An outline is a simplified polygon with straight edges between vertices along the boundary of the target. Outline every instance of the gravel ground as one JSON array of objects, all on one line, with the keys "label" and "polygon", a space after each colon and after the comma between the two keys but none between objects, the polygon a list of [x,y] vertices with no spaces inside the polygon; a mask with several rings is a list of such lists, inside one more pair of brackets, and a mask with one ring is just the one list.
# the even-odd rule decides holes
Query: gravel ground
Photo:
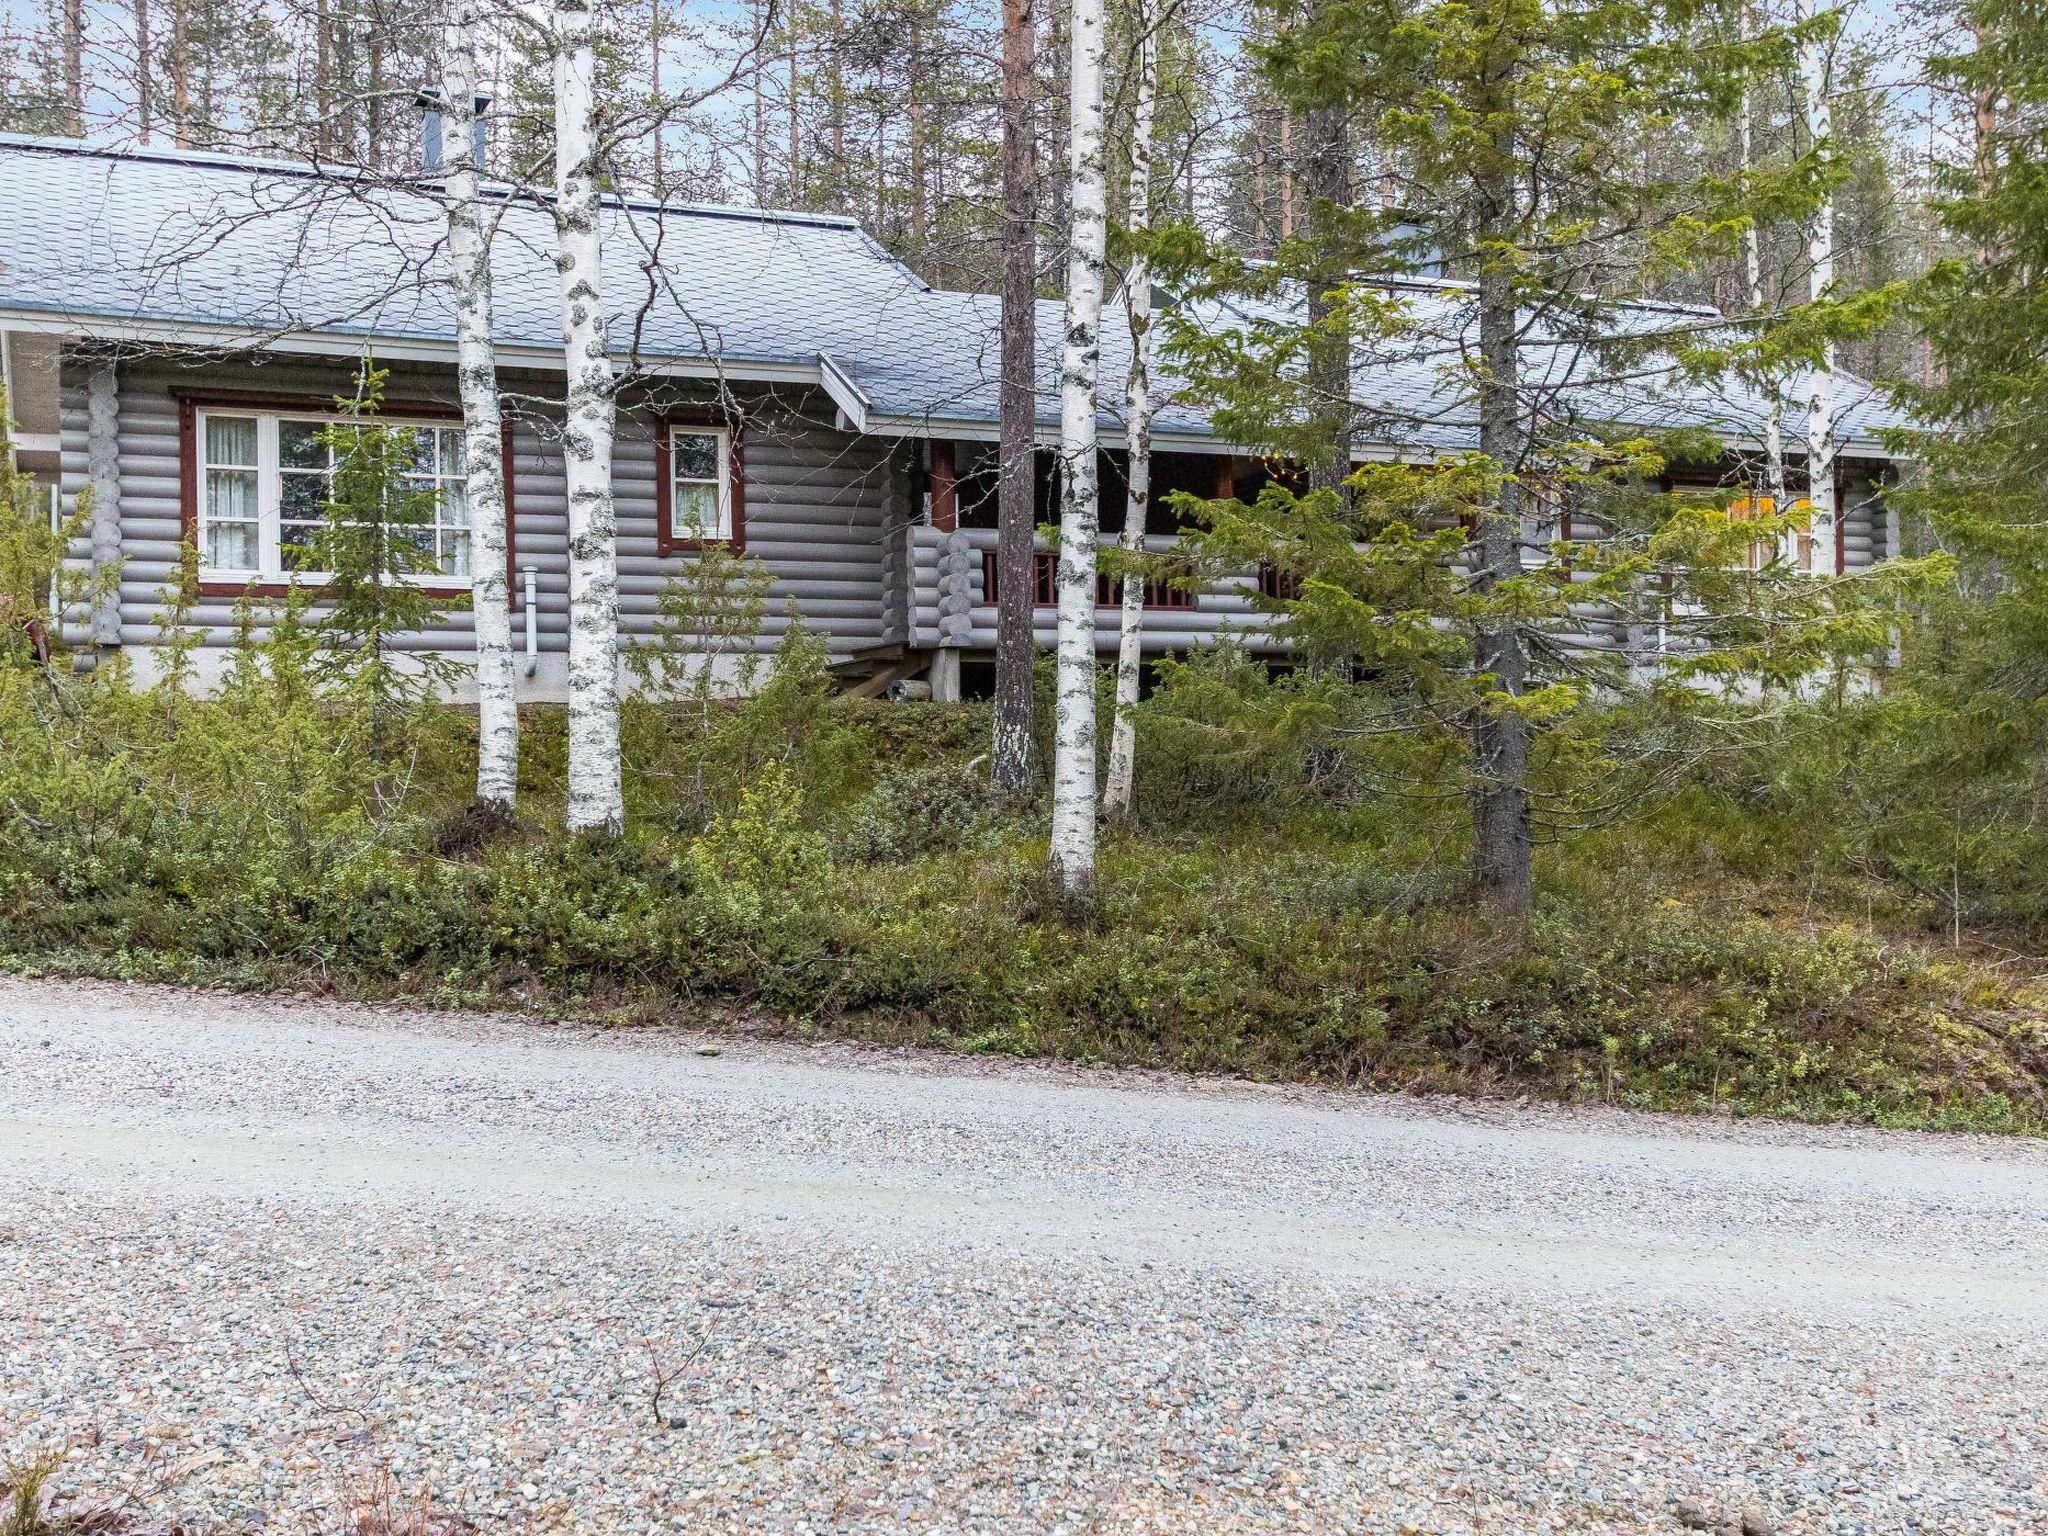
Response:
[{"label": "gravel ground", "polygon": [[65,1450],[64,1487],[126,1496],[149,1516],[233,1529],[318,1530],[384,1488],[501,1531],[1630,1533],[1679,1530],[1679,1500],[1779,1532],[2048,1532],[2048,1150],[2037,1144],[1374,1098],[827,1047],[811,1048],[94,984],[0,979],[0,1459]]}]

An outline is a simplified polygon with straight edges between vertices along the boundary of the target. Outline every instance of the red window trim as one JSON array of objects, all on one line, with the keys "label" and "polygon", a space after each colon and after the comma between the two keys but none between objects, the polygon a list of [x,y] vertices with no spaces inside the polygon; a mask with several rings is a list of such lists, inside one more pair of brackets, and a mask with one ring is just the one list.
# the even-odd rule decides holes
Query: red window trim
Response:
[{"label": "red window trim", "polygon": [[[174,387],[169,391],[179,407],[180,544],[196,548],[199,528],[199,462],[196,418],[201,408],[307,412],[334,415],[334,396]],[[511,603],[518,607],[513,423],[508,416],[501,423],[501,446],[506,514],[507,577]],[[294,583],[199,581],[194,591],[200,597],[285,597],[294,590]],[[460,407],[441,402],[402,400],[384,402],[380,414],[458,423],[463,417]],[[433,597],[467,597],[471,591],[469,583],[421,583],[420,590]]]},{"label": "red window trim", "polygon": [[[744,490],[743,421],[735,414],[706,411],[672,411],[657,419],[655,430],[656,555],[665,556],[699,550],[709,545],[722,544],[738,554],[746,549],[746,516]],[[731,535],[727,540],[677,537],[673,525],[673,504],[671,430],[675,427],[718,427],[728,433],[727,494],[730,513]]]},{"label": "red window trim", "polygon": [[[1042,609],[1057,607],[1057,579],[1058,551],[1033,550],[1033,606]],[[1197,609],[1197,595],[1162,582],[1147,582],[1145,605],[1146,610],[1188,612]],[[1122,581],[1102,574],[1097,574],[1096,605],[1098,609],[1115,609],[1121,606]],[[983,551],[983,580],[984,602],[992,604],[998,601],[998,567],[996,551]]]}]

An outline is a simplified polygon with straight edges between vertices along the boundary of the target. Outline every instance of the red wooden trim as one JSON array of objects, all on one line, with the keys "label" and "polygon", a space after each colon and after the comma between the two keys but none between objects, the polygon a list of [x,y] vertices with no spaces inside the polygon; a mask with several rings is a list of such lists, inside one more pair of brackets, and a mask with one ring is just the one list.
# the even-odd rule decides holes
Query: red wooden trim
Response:
[{"label": "red wooden trim", "polygon": [[[1058,606],[1057,585],[1058,552],[1050,550],[1033,550],[1033,602],[1035,608],[1050,609]],[[1197,606],[1196,595],[1163,582],[1147,582],[1144,606],[1149,610],[1168,611],[1194,611]],[[1120,608],[1122,600],[1122,581],[1098,573],[1095,605],[1100,609]],[[984,603],[998,603],[998,568],[996,551],[983,551],[983,579]]]},{"label": "red wooden trim", "polygon": [[958,524],[957,486],[954,446],[950,440],[932,439],[930,446],[931,465],[929,476],[931,504],[931,527],[942,532],[956,531]]},{"label": "red wooden trim", "polygon": [[1217,480],[1213,500],[1235,500],[1235,461],[1231,456],[1225,455],[1217,459]]},{"label": "red wooden trim", "polygon": [[199,499],[198,481],[199,469],[195,400],[186,395],[179,395],[180,509],[179,513],[181,556],[184,548],[192,548],[196,570]]},{"label": "red wooden trim", "polygon": [[[346,413],[338,409],[334,395],[245,390],[220,390],[173,385],[168,392],[184,406],[300,412],[341,419]],[[408,400],[385,400],[373,415],[376,419],[417,418],[438,421],[461,421],[463,413],[460,406],[441,402]]]},{"label": "red wooden trim", "polygon": [[[745,523],[743,421],[736,416],[705,411],[671,411],[658,419],[655,426],[656,526],[656,548],[658,557],[702,549],[707,545],[723,543],[736,553],[745,550]],[[730,511],[731,537],[725,540],[677,537],[673,525],[672,452],[670,438],[672,426],[707,426],[723,428],[728,434],[727,496]]]},{"label": "red wooden trim", "polygon": [[1301,594],[1301,582],[1298,574],[1284,571],[1270,564],[1262,564],[1259,569],[1259,590],[1265,597],[1278,602],[1299,601]]}]

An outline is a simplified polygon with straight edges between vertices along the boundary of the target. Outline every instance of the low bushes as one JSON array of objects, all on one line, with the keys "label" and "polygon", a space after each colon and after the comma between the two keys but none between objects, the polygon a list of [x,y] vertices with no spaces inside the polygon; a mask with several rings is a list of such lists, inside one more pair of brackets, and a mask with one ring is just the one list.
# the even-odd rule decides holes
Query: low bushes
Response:
[{"label": "low bushes", "polygon": [[[53,683],[34,667],[0,669],[0,944],[9,964],[572,1009],[619,1020],[716,1019],[742,1008],[792,1031],[1409,1089],[1541,1094],[1623,1104],[2010,1128],[2039,1126],[2048,1067],[2040,997],[2022,973],[1928,941],[1913,894],[1846,870],[1817,881],[1756,771],[1667,794],[1615,829],[1578,834],[1544,853],[1540,910],[1527,934],[1505,932],[1461,898],[1463,822],[1451,803],[1381,792],[1388,748],[1347,746],[1313,680],[1267,680],[1222,657],[1169,676],[1143,734],[1141,818],[1104,838],[1099,912],[1085,923],[1062,914],[1044,886],[1042,810],[1004,803],[986,785],[981,712],[834,698],[816,643],[798,633],[752,700],[632,706],[626,728],[633,830],[595,843],[556,834],[560,718],[543,711],[527,721],[529,792],[515,821],[470,801],[471,751],[460,714],[420,704],[375,729],[351,698],[312,687],[290,652],[253,640],[218,698],[131,688],[119,673]],[[1413,778],[1428,766],[1412,741],[1394,769]]]}]

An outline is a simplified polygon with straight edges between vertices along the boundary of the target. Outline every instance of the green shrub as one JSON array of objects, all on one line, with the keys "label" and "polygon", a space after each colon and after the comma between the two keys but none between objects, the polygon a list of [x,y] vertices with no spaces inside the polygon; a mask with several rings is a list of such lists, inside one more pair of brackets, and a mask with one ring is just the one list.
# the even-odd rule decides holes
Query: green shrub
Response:
[{"label": "green shrub", "polygon": [[249,612],[218,696],[195,698],[177,677],[137,690],[119,667],[52,677],[22,656],[0,666],[0,951],[11,963],[250,984],[314,977],[343,990],[659,1018],[757,1007],[795,1030],[1395,1088],[1546,1094],[1627,1104],[2031,1130],[2042,1124],[2048,1050],[2040,993],[2022,966],[1978,964],[1967,947],[1923,943],[1924,897],[1876,867],[1857,868],[1813,830],[1822,721],[1790,710],[1785,734],[1544,853],[1539,910],[1526,935],[1503,929],[1463,900],[1461,812],[1430,785],[1441,742],[1380,736],[1356,699],[1308,675],[1275,678],[1228,651],[1169,668],[1141,726],[1140,821],[1104,836],[1097,913],[1070,923],[1047,898],[1040,813],[1000,802],[985,777],[986,712],[839,699],[816,638],[794,630],[750,697],[628,711],[630,834],[586,841],[552,831],[563,744],[559,712],[528,712],[520,822],[480,816],[472,801],[473,728],[459,711],[411,707],[383,718],[320,675],[303,615],[289,606]]}]

